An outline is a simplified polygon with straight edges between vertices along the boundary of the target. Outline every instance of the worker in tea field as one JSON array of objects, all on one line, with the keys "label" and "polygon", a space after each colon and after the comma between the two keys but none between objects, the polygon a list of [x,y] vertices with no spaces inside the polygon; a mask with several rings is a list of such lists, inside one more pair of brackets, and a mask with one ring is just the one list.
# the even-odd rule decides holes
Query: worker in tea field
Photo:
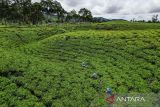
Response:
[{"label": "worker in tea field", "polygon": [[111,88],[107,88],[106,91],[106,95],[112,95],[112,91]]}]

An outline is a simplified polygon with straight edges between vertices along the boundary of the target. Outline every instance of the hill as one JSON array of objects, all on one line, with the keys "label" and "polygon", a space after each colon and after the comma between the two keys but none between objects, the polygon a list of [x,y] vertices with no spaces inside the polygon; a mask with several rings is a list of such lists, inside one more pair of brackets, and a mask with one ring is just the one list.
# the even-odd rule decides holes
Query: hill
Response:
[{"label": "hill", "polygon": [[[98,23],[76,24],[49,25],[33,26],[1,26],[0,29],[0,83],[0,105],[3,107],[11,106],[22,107],[26,107],[30,106],[37,107],[86,107],[104,106],[105,102],[105,92],[107,87],[111,88],[114,93],[148,93],[159,94],[160,88],[160,33],[160,24],[136,23],[132,23],[125,21],[110,21],[112,22]],[[151,100],[146,103],[146,105],[154,106]]]}]

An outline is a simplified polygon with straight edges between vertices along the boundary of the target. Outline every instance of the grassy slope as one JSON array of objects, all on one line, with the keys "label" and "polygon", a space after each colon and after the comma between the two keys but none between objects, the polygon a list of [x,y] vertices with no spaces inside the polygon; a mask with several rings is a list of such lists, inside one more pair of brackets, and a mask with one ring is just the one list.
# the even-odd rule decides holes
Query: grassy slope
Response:
[{"label": "grassy slope", "polygon": [[[107,22],[109,23],[93,24],[81,24],[77,25],[69,24],[53,26],[23,27],[18,28],[9,26],[0,28],[0,58],[1,62],[0,71],[0,105],[5,106],[40,106],[55,106],[59,107],[64,106],[93,106],[97,105],[101,106],[105,103],[102,101],[98,102],[99,98],[103,100],[103,96],[105,92],[106,87],[111,87],[114,93],[131,93],[135,92],[142,93],[149,93],[151,92],[158,93],[160,89],[160,33],[160,24],[145,24],[139,23],[117,22]],[[99,77],[95,80],[91,78],[92,74],[96,72]]]}]

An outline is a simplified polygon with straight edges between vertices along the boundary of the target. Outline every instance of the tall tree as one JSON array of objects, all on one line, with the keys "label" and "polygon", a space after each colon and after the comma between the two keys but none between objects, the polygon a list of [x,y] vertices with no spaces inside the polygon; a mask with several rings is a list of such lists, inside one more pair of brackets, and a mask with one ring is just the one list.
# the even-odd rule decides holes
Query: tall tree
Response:
[{"label": "tall tree", "polygon": [[152,20],[152,22],[156,23],[157,21],[158,23],[158,15],[153,15]]},{"label": "tall tree", "polygon": [[81,8],[83,9],[80,9],[79,14],[82,20],[86,22],[87,21],[92,21],[92,17],[93,19],[91,11],[85,8]]},{"label": "tall tree", "polygon": [[41,0],[41,2],[42,10],[45,14],[50,15],[50,10],[52,6],[52,0]]},{"label": "tall tree", "polygon": [[30,22],[29,18],[30,20],[30,15],[32,10],[31,9],[32,5],[31,0],[22,0],[21,4],[22,6],[23,11],[22,9],[23,20],[24,22],[29,23]]},{"label": "tall tree", "polygon": [[79,16],[75,10],[73,9],[72,11],[68,12],[66,19],[66,21],[71,21],[75,22],[79,21]]},{"label": "tall tree", "polygon": [[38,24],[36,23],[41,22],[44,18],[42,10],[42,5],[41,4],[36,2],[37,3],[33,3],[31,7],[32,13],[31,11],[30,19],[33,24]]},{"label": "tall tree", "polygon": [[62,21],[62,18],[63,20],[65,13],[66,15],[66,12],[61,5],[60,2],[56,1],[48,0],[41,0],[42,8],[44,9],[42,9],[45,14],[49,15],[53,15],[57,16],[58,20],[58,21]]},{"label": "tall tree", "polygon": [[32,6],[31,0],[12,0],[12,1],[9,12],[10,12],[10,15],[9,20],[15,21],[19,20],[18,21],[25,23],[29,23],[29,18],[31,11],[31,4]]},{"label": "tall tree", "polygon": [[11,2],[10,0],[1,0],[0,3],[0,19],[3,20],[7,20],[7,19],[9,16],[9,9]]},{"label": "tall tree", "polygon": [[52,13],[56,15],[57,15],[58,21],[62,21],[66,13],[67,13],[63,8],[60,3],[61,2],[55,1],[53,1],[51,9],[51,13]]}]

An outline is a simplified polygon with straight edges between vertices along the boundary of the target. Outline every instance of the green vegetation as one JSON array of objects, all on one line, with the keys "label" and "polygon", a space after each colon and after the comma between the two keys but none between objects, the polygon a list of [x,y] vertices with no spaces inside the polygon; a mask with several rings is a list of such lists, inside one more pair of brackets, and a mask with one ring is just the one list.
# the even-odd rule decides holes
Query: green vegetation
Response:
[{"label": "green vegetation", "polygon": [[63,22],[91,22],[92,20],[92,15],[91,11],[85,8],[81,8],[78,13],[74,10],[75,11],[68,12],[62,7],[60,2],[53,0],[41,0],[38,2],[33,2],[33,0],[1,0],[0,3],[0,14],[1,12],[0,18],[0,22],[3,24],[8,24],[6,23],[12,24],[10,23],[27,24],[40,24],[44,23]]},{"label": "green vegetation", "polygon": [[[115,21],[116,22],[79,24],[62,24],[50,26],[45,25],[37,26],[24,26],[16,27],[16,25],[0,26],[0,103],[1,107],[90,107],[102,107],[106,104],[104,95],[107,87],[111,87],[114,93],[151,93],[158,94],[160,91],[160,37],[160,24],[134,23]],[[154,103],[150,102],[148,104],[154,107]]]}]

